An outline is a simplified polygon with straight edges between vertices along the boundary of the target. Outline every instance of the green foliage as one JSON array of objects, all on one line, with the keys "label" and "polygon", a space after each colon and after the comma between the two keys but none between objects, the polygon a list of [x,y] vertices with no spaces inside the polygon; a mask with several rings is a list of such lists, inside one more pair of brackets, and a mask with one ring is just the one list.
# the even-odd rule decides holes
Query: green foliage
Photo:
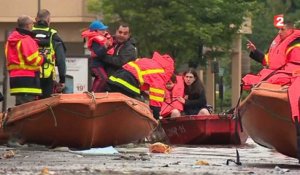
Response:
[{"label": "green foliage", "polygon": [[[252,35],[243,35],[242,45],[244,50],[248,39],[252,41],[261,51],[266,52],[270,44],[278,31],[273,25],[273,16],[279,14],[284,14],[286,19],[299,21],[300,15],[300,0],[261,0],[257,1],[253,0],[121,0],[89,0],[89,9],[104,15],[104,22],[112,28],[119,21],[124,21],[130,24],[133,36],[138,40],[139,56],[150,56],[154,50],[168,53],[175,57],[177,66],[190,61],[205,66],[207,59],[217,58],[221,67],[225,69],[224,77],[225,93],[223,104],[223,109],[230,108],[231,104],[231,61],[230,48],[232,44],[232,39],[239,29],[239,27],[243,21],[243,17],[248,16],[252,18]],[[257,72],[263,67],[254,61],[251,61],[251,65],[252,72]],[[202,45],[211,49],[211,51],[202,56]]]},{"label": "green foliage", "polygon": [[203,44],[208,47],[221,48],[225,51],[230,47],[232,38],[239,28],[238,27],[243,21],[243,17],[247,15],[247,12],[256,8],[256,1],[230,0],[153,0],[97,0],[91,0],[90,3],[101,4],[101,8],[97,4],[94,10],[97,6],[98,11],[102,10],[105,18],[104,19],[107,24],[112,25],[118,21],[124,21],[130,23],[133,35],[137,39],[140,56],[150,56],[154,50],[158,50],[162,52],[167,52],[177,59],[177,65],[192,60],[198,62],[202,59],[202,55],[200,47]]},{"label": "green foliage", "polygon": [[260,50],[265,52],[267,51],[270,44],[276,35],[278,31],[273,25],[273,17],[278,14],[284,14],[285,21],[286,20],[293,21],[295,22],[300,20],[300,1],[296,0],[261,0],[259,8],[259,10],[255,11],[253,14],[252,23],[253,21],[253,34],[248,38],[251,40],[256,44],[257,48],[260,48]]}]

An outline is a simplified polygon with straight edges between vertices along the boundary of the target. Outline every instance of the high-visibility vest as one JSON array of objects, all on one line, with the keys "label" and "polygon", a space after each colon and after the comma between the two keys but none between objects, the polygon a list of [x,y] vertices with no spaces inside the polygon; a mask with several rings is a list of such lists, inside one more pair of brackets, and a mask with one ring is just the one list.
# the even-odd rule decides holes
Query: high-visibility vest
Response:
[{"label": "high-visibility vest", "polygon": [[55,77],[55,52],[52,40],[54,34],[58,32],[57,31],[48,27],[33,27],[32,32],[35,34],[35,38],[38,40],[39,50],[41,52],[47,51],[46,59],[47,59],[44,63],[41,68],[41,72],[40,77],[43,78],[48,78],[52,75],[54,79]]}]

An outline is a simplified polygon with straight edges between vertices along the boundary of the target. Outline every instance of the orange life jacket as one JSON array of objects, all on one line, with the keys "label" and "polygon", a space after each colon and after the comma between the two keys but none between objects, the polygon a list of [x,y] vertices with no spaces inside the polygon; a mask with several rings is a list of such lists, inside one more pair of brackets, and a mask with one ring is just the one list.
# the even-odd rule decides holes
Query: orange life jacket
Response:
[{"label": "orange life jacket", "polygon": [[300,44],[295,43],[294,45],[289,46],[295,39],[300,38],[300,30],[294,30],[294,32],[286,38],[280,44],[279,42],[278,35],[274,40],[270,48],[268,56],[269,56],[268,64],[270,69],[262,69],[257,75],[247,74],[243,79],[243,89],[249,90],[253,85],[257,84],[262,81],[266,81],[270,83],[275,84],[285,85],[289,86],[288,91],[289,100],[291,108],[292,118],[293,120],[296,116],[300,120],[299,102],[300,94],[299,95],[300,78],[299,74],[300,70],[300,59],[298,55],[300,55]]},{"label": "orange life jacket", "polygon": [[[293,52],[297,55],[297,52],[299,52],[300,44],[295,44],[291,46],[290,45],[295,39],[300,38],[300,30],[294,30],[294,32],[286,38],[281,42],[280,43],[280,39],[279,35],[274,39],[271,45],[268,53],[265,57],[265,62],[269,67],[269,69],[262,69],[257,75],[249,74],[248,74],[242,78],[243,84],[243,89],[248,90],[250,90],[252,86],[266,79],[269,75],[273,74],[272,72],[280,68],[281,69],[276,72],[278,73],[283,71],[284,72],[288,73],[293,74],[294,71],[300,70],[300,57],[294,57],[296,56],[290,57],[290,55],[289,54]],[[285,76],[281,78],[280,79],[280,75],[277,75],[272,77],[272,79],[268,79],[269,83],[284,84],[288,84],[285,82],[290,81]]]},{"label": "orange life jacket", "polygon": [[[87,46],[88,48],[91,52],[91,56],[92,58],[96,57],[96,55],[92,48],[92,44],[93,42],[97,42],[99,45],[104,46],[108,39],[109,40],[113,43],[113,39],[111,35],[107,32],[106,32],[102,35],[99,33],[95,31],[90,31],[89,29],[84,31],[83,31],[81,35],[83,38],[87,38]],[[108,51],[107,49],[107,54],[109,55],[113,55],[114,53],[114,49],[113,47],[109,47]]]},{"label": "orange life jacket", "polygon": [[182,103],[178,101],[178,97],[184,97],[184,84],[183,77],[181,76],[176,76],[176,80],[177,80],[176,84],[174,84],[174,86],[171,90],[167,90],[166,93],[164,102],[162,104],[160,115],[163,117],[167,117],[171,112],[174,109],[178,109],[179,111],[183,111],[183,105]]},{"label": "orange life jacket", "polygon": [[300,47],[300,45],[289,46],[295,39],[300,38],[300,30],[294,30],[294,32],[282,41],[281,40],[279,35],[274,39],[269,49],[268,53],[265,57],[265,61],[267,66],[268,64],[268,68],[273,70],[277,69],[282,66],[286,64],[286,63],[291,60],[287,60],[287,56],[294,47]]}]

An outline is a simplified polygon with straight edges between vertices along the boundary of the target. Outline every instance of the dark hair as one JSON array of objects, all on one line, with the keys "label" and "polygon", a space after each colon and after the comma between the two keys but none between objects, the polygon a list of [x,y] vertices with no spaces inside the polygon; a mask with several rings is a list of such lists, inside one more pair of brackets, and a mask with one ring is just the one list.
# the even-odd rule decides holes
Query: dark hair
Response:
[{"label": "dark hair", "polygon": [[177,81],[176,75],[174,74],[173,73],[170,79],[171,82],[176,83]]},{"label": "dark hair", "polygon": [[122,26],[123,27],[129,27],[129,24],[125,22],[119,22],[119,23],[118,27]]},{"label": "dark hair", "polygon": [[124,28],[128,27],[129,31],[130,34],[131,32],[130,31],[130,27],[128,23],[124,22],[119,22],[117,27],[117,31],[120,27],[126,27]]},{"label": "dark hair", "polygon": [[199,77],[195,69],[191,68],[189,69],[183,73],[183,77],[184,76],[188,73],[194,74],[193,75],[195,79],[195,81],[189,86],[186,85],[186,83],[184,83],[185,89],[185,94],[199,97],[201,93],[206,93],[204,92],[204,88],[203,84],[199,78]]}]

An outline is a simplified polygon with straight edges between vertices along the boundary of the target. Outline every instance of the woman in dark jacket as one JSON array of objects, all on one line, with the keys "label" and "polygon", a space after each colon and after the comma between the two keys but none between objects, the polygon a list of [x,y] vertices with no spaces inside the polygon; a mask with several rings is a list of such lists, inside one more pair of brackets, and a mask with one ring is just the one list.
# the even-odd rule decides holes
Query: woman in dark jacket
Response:
[{"label": "woman in dark jacket", "polygon": [[183,73],[183,76],[185,88],[184,93],[185,91],[185,97],[180,99],[180,100],[184,105],[184,111],[185,115],[209,115],[210,113],[207,107],[207,103],[206,98],[204,87],[195,70],[193,69],[189,69]]}]

